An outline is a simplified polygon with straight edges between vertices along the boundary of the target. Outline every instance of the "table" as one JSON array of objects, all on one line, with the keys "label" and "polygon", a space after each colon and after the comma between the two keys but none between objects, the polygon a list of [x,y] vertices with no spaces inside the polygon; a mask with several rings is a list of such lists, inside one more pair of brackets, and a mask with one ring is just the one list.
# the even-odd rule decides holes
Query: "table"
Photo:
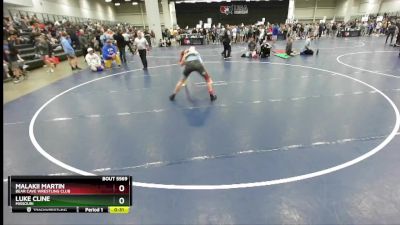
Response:
[{"label": "table", "polygon": [[201,36],[193,35],[181,35],[180,39],[181,45],[204,45],[204,36],[200,35]]},{"label": "table", "polygon": [[341,37],[357,37],[361,36],[361,30],[354,30],[350,31],[341,31]]}]

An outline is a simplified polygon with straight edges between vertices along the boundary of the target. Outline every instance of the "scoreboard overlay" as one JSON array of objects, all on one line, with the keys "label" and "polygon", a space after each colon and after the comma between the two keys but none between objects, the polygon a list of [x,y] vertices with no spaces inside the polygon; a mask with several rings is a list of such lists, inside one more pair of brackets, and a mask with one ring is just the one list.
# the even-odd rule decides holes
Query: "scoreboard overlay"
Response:
[{"label": "scoreboard overlay", "polygon": [[125,176],[114,175],[110,176],[8,176],[8,203],[13,213],[119,213],[129,213],[130,206],[132,205],[132,176]]}]

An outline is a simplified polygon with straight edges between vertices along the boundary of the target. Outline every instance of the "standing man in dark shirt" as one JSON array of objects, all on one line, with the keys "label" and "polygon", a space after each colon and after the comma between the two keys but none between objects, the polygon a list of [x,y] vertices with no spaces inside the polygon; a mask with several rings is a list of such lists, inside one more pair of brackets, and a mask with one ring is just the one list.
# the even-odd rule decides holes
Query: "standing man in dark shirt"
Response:
[{"label": "standing man in dark shirt", "polygon": [[80,29],[79,32],[80,36],[79,34],[79,39],[80,45],[82,48],[83,56],[86,56],[88,52],[87,51],[88,47],[89,49],[89,42],[88,33],[87,35],[83,29]]},{"label": "standing man in dark shirt", "polygon": [[226,30],[222,39],[222,44],[223,42],[224,49],[223,53],[224,59],[231,58],[230,53],[231,55],[231,40]]},{"label": "standing man in dark shirt", "polygon": [[319,24],[318,37],[321,38],[324,28],[324,27],[323,23],[321,23]]},{"label": "standing man in dark shirt", "polygon": [[119,50],[120,54],[120,56],[122,63],[126,63],[127,62],[126,57],[125,51],[126,45],[125,38],[123,36],[121,31],[119,30],[114,36],[114,40],[118,41],[117,42],[117,46]]},{"label": "standing man in dark shirt", "polygon": [[391,36],[390,45],[392,44],[393,38],[395,34],[396,29],[396,25],[393,23],[389,22],[389,23],[387,31],[387,35],[385,43],[386,45],[389,38],[389,36]]},{"label": "standing man in dark shirt", "polygon": [[72,48],[73,46],[75,49],[79,49],[80,48],[80,44],[79,39],[77,35],[77,34],[76,30],[77,31],[76,27],[71,25],[72,24],[68,24],[66,30],[67,34],[70,36]]},{"label": "standing man in dark shirt", "polygon": [[332,28],[332,33],[333,37],[336,37],[337,35],[337,27],[336,23],[333,23]]},{"label": "standing man in dark shirt", "polygon": [[152,46],[151,43],[151,39],[149,31],[146,29],[144,32],[144,37],[147,41],[151,49]]}]

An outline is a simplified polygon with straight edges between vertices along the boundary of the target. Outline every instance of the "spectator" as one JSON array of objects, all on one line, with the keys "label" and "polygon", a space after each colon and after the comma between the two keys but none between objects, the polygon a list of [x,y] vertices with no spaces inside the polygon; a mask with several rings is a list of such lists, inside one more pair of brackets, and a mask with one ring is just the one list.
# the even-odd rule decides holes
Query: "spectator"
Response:
[{"label": "spectator", "polygon": [[288,37],[287,42],[286,49],[286,53],[287,55],[291,55],[293,52],[292,48],[293,40],[291,37]]},{"label": "spectator", "polygon": [[225,31],[224,35],[222,39],[223,46],[224,48],[223,53],[224,59],[231,58],[230,53],[231,55],[231,40],[227,32]]},{"label": "spectator", "polygon": [[159,42],[159,47],[166,47],[166,43],[165,39],[160,39]]},{"label": "spectator", "polygon": [[69,37],[71,41],[71,46],[76,49],[80,49],[80,44],[79,39],[77,35],[77,30],[75,26],[74,26],[69,22],[67,22],[66,31],[69,36]]},{"label": "spectator", "polygon": [[80,33],[78,40],[79,38],[79,42],[82,49],[83,55],[86,56],[87,54],[87,49],[89,46],[89,38],[87,33],[86,35],[83,29],[80,29],[79,31],[79,35]]},{"label": "spectator", "polygon": [[122,63],[126,63],[127,62],[126,57],[125,51],[126,45],[125,39],[121,32],[122,31],[118,31],[114,36],[115,41],[116,40],[120,55],[120,60],[121,58]]},{"label": "spectator", "polygon": [[55,65],[52,61],[50,57],[50,43],[48,43],[45,39],[43,34],[42,36],[38,38],[35,47],[36,51],[38,55],[40,55],[41,58],[45,64],[49,68],[47,72],[53,73],[54,71]]},{"label": "spectator", "polygon": [[324,28],[324,24],[322,23],[320,23],[318,27],[318,37],[321,38]]},{"label": "spectator", "polygon": [[246,53],[242,54],[241,58],[242,57],[248,57],[252,58],[253,57],[257,57],[256,47],[257,45],[253,37],[251,37],[250,39],[249,37],[248,46],[248,51]]},{"label": "spectator", "polygon": [[308,36],[306,40],[305,45],[303,51],[299,54],[304,55],[313,55],[313,50],[311,48],[311,41],[313,38],[312,36]]},{"label": "spectator", "polygon": [[167,39],[166,41],[166,45],[167,47],[171,47],[171,43],[172,44],[170,39]]},{"label": "spectator", "polygon": [[387,35],[385,43],[386,45],[389,37],[390,36],[391,36],[390,45],[392,45],[393,38],[395,34],[396,30],[396,25],[393,23],[389,22],[388,25],[387,31]]},{"label": "spectator", "polygon": [[[151,38],[151,36],[148,30],[149,29],[145,29],[144,33],[144,37],[147,41],[148,44],[150,48],[152,47]],[[167,35],[168,37],[168,34]]]},{"label": "spectator", "polygon": [[72,47],[70,38],[66,32],[62,32],[60,42],[63,48],[65,53],[67,54],[68,60],[72,70],[82,70],[80,69],[82,68],[78,67],[77,58],[75,52],[75,51]]},{"label": "spectator", "polygon": [[8,44],[8,50],[5,51],[6,55],[7,53],[7,57],[9,64],[9,66],[13,72],[14,78],[13,82],[15,83],[19,83],[20,82],[24,79],[21,68],[20,69],[19,61],[23,61],[19,55],[19,52],[16,46],[16,41],[15,41],[17,37],[16,34],[12,34],[11,36],[10,34],[10,40]]},{"label": "spectator", "polygon": [[131,46],[131,42],[130,38],[131,38],[127,31],[126,31],[121,35],[123,35],[126,47],[127,45],[129,49],[132,54],[133,56],[134,54],[134,52]]},{"label": "spectator", "polygon": [[272,29],[272,40],[273,42],[277,41],[277,37],[279,32],[279,28],[278,25],[275,24]]},{"label": "spectator", "polygon": [[105,62],[105,67],[107,68],[111,68],[113,60],[114,61],[115,61],[120,68],[121,64],[121,60],[119,56],[117,54],[117,48],[113,43],[113,39],[108,39],[103,47],[102,51],[102,55]]},{"label": "spectator", "polygon": [[138,32],[138,37],[136,38],[134,42],[136,47],[136,50],[137,48],[143,65],[143,70],[147,70],[147,63],[146,52],[148,51],[149,45],[148,41],[144,38],[144,34],[142,32]]},{"label": "spectator", "polygon": [[[153,30],[151,30],[150,35],[152,44],[155,45],[155,34]],[[169,40],[171,35],[170,34],[168,29],[167,38]]]},{"label": "spectator", "polygon": [[85,57],[85,59],[90,69],[94,72],[99,71],[103,71],[104,69],[103,65],[102,65],[100,56],[95,53],[92,47],[87,49],[88,54]]},{"label": "spectator", "polygon": [[270,56],[271,46],[266,40],[264,40],[260,47],[260,58],[265,58]]},{"label": "spectator", "polygon": [[111,29],[107,29],[107,32],[104,33],[104,41],[103,44],[106,40],[110,39],[113,39],[114,33]]}]

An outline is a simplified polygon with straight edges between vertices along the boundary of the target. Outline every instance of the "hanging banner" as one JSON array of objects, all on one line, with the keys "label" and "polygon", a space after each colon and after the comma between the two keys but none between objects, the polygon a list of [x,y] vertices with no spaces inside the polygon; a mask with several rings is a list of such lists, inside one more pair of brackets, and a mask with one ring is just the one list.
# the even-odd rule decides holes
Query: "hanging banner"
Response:
[{"label": "hanging banner", "polygon": [[248,14],[248,9],[247,5],[232,5],[228,6],[226,5],[222,5],[224,6],[220,6],[220,13],[227,15],[234,14]]},{"label": "hanging banner", "polygon": [[248,10],[247,5],[233,5],[234,7],[234,14],[248,14]]},{"label": "hanging banner", "polygon": [[361,20],[363,22],[367,22],[369,19],[369,17],[367,16],[363,16]]},{"label": "hanging banner", "polygon": [[259,21],[254,25],[259,26],[264,25],[264,22],[263,21]]},{"label": "hanging banner", "polygon": [[383,16],[378,16],[376,20],[378,22],[383,21]]},{"label": "hanging banner", "polygon": [[220,6],[220,13],[227,15],[232,14],[233,14],[233,6]]}]

